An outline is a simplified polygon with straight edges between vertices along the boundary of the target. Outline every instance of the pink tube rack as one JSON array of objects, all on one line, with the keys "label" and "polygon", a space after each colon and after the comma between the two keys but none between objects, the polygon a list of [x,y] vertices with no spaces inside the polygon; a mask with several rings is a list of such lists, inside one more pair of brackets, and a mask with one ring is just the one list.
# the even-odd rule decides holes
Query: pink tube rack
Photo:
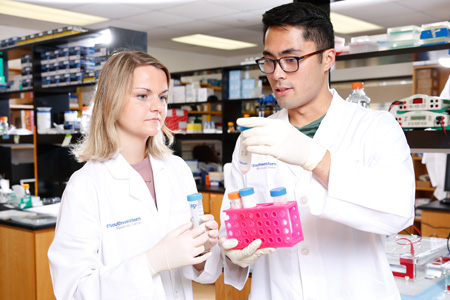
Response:
[{"label": "pink tube rack", "polygon": [[266,248],[291,247],[300,242],[304,239],[300,220],[297,202],[293,201],[288,201],[283,204],[263,203],[251,208],[228,209],[224,210],[225,218],[225,224],[227,231],[227,237],[237,239],[239,243],[234,249],[243,249],[254,240],[258,238],[262,240],[261,248]]}]

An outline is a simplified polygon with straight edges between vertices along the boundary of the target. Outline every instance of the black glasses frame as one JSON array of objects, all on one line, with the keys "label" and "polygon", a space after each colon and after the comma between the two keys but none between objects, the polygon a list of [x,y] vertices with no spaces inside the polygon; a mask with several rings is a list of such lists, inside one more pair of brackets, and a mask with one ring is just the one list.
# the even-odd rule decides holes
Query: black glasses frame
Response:
[{"label": "black glasses frame", "polygon": [[[328,49],[324,49],[313,52],[299,57],[295,56],[290,56],[282,57],[278,59],[274,59],[266,58],[263,57],[256,60],[255,61],[261,71],[262,72],[266,74],[270,74],[274,72],[276,68],[276,63],[279,63],[278,64],[283,71],[287,73],[292,73],[297,72],[299,68],[299,64],[300,60],[306,59],[317,54],[324,52],[324,51],[332,49],[333,48],[326,48]],[[297,69],[293,71],[289,71],[285,70],[280,62],[280,60],[285,59],[287,58],[292,59],[296,59],[297,63]],[[265,60],[272,62],[273,66],[273,71],[271,72],[265,72],[264,68],[264,64],[260,64],[260,62]]]}]

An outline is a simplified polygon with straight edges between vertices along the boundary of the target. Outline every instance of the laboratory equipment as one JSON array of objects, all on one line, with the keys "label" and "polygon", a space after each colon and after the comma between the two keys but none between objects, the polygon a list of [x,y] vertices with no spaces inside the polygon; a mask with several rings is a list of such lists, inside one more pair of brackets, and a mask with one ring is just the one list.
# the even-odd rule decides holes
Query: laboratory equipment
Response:
[{"label": "laboratory equipment", "polygon": [[248,187],[239,190],[239,194],[242,200],[242,204],[243,208],[248,208],[255,207],[256,205],[256,201],[253,187]]},{"label": "laboratory equipment", "polygon": [[232,192],[228,193],[228,198],[230,202],[230,208],[233,209],[242,208],[242,202],[238,191],[234,192]]},{"label": "laboratory equipment", "polygon": [[252,153],[247,151],[247,147],[246,147],[241,144],[240,146],[239,159],[239,169],[242,173],[244,176],[251,168],[251,163]]},{"label": "laboratory equipment", "polygon": [[202,194],[200,193],[197,193],[186,196],[189,203],[191,215],[192,219],[193,227],[195,227],[199,226],[202,222],[201,223],[201,218],[204,214],[204,212],[202,202]]},{"label": "laboratory equipment", "polygon": [[0,135],[4,135],[8,134],[9,129],[8,118],[7,116],[4,116],[0,117]]},{"label": "laboratory equipment", "polygon": [[371,99],[365,94],[364,90],[364,86],[363,82],[353,82],[352,85],[352,92],[346,99],[347,102],[357,103],[363,107],[369,108]]},{"label": "laboratory equipment", "polygon": [[289,201],[279,205],[275,205],[272,203],[267,203],[259,204],[251,208],[229,209],[224,211],[224,219],[228,238],[234,238],[238,240],[238,244],[234,249],[243,249],[256,239],[261,239],[262,243],[260,248],[266,248],[291,247],[300,242],[304,239],[300,220],[297,202],[293,201]]},{"label": "laboratory equipment", "polygon": [[444,286],[444,290],[446,294],[450,294],[450,262],[448,262],[442,266],[443,270],[443,272],[445,279]]},{"label": "laboratory equipment", "polygon": [[19,208],[23,209],[32,207],[32,200],[29,188],[30,188],[29,184],[23,184],[24,192],[24,194],[20,201]]},{"label": "laboratory equipment", "polygon": [[398,109],[399,112],[414,111],[438,111],[450,107],[450,100],[435,96],[430,96],[422,94],[417,94],[410,96],[397,101]]},{"label": "laboratory equipment", "polygon": [[279,205],[284,203],[287,201],[286,198],[286,193],[287,195],[286,188],[284,187],[279,187],[270,190],[270,194],[275,205]]},{"label": "laboratory equipment", "polygon": [[449,116],[447,112],[418,111],[408,111],[410,112],[399,113],[395,114],[395,118],[399,123],[402,128],[440,128],[445,127],[449,125]]},{"label": "laboratory equipment", "polygon": [[51,107],[38,107],[36,108],[37,112],[37,130],[39,134],[46,134],[51,127]]},{"label": "laboratory equipment", "polygon": [[80,123],[80,133],[85,134],[87,134],[89,129],[89,126],[91,115],[90,107],[88,106],[83,106],[81,118]]}]

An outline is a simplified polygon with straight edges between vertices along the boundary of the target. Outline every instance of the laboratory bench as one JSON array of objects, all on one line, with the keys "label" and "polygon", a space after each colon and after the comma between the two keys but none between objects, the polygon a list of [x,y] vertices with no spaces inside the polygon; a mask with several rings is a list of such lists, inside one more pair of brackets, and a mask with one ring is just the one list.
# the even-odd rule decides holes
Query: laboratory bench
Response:
[{"label": "laboratory bench", "polygon": [[[0,299],[29,299],[44,300],[55,299],[53,291],[47,254],[48,249],[54,237],[55,229],[55,224],[35,225],[25,224],[9,220],[0,220],[0,254],[2,267],[0,269]],[[0,210],[10,209],[0,204]]]},{"label": "laboratory bench", "polygon": [[428,236],[435,235],[441,238],[447,238],[450,234],[450,204],[444,204],[439,201],[432,201],[428,203],[420,206],[417,208],[422,210],[421,226],[422,236]]}]

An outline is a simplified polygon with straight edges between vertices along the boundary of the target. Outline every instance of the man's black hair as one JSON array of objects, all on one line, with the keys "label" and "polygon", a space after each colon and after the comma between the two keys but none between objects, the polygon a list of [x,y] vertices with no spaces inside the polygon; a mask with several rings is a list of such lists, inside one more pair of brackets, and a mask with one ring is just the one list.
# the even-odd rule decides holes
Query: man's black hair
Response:
[{"label": "man's black hair", "polygon": [[314,41],[318,50],[330,48],[334,48],[334,32],[333,27],[327,12],[326,12],[321,8],[309,3],[300,3],[296,2],[282,5],[269,10],[263,14],[263,33],[264,31],[263,41],[265,42],[266,33],[269,27],[276,26],[284,27],[289,25],[303,28],[303,37],[305,41]]}]

